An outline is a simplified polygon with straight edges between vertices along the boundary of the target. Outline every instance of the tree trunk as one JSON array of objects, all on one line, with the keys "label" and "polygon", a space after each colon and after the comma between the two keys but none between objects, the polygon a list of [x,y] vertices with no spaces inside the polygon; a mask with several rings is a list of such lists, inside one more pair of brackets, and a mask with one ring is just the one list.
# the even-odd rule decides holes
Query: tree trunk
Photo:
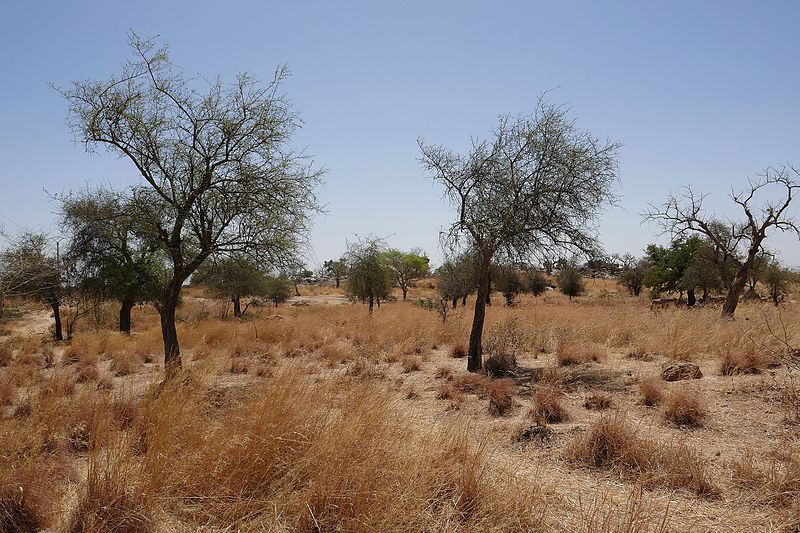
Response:
[{"label": "tree trunk", "polygon": [[181,370],[182,365],[179,345],[176,328],[176,312],[179,296],[181,283],[173,281],[165,292],[164,299],[161,303],[160,310],[160,318],[164,348],[164,362],[165,374],[168,379]]},{"label": "tree trunk", "polygon": [[337,289],[340,288],[340,279],[339,277],[335,277],[335,285]]},{"label": "tree trunk", "polygon": [[51,301],[51,308],[53,312],[54,322],[54,336],[55,340],[59,341],[63,341],[63,337],[61,317],[60,312],[60,300],[57,298]]},{"label": "tree trunk", "polygon": [[737,274],[726,296],[722,309],[721,316],[724,318],[732,318],[738,305],[740,296],[746,284],[746,276],[742,276]]},{"label": "tree trunk", "polygon": [[468,372],[477,372],[481,370],[482,366],[482,333],[485,316],[485,309],[488,301],[489,287],[489,270],[491,262],[491,258],[487,255],[483,260],[480,267],[479,280],[474,316],[469,343],[468,360]]},{"label": "tree trunk", "polygon": [[233,310],[234,316],[239,319],[242,315],[241,308],[241,301],[240,296],[235,296],[231,298],[231,300],[233,304]]},{"label": "tree trunk", "polygon": [[374,297],[371,293],[368,299],[368,304],[369,314],[371,315],[373,312],[374,301]]},{"label": "tree trunk", "polygon": [[122,299],[119,314],[119,331],[120,331],[126,334],[130,334],[132,322],[131,319],[132,309],[135,303],[133,299],[127,297]]},{"label": "tree trunk", "polygon": [[408,287],[406,286],[401,286],[401,289],[403,294],[403,298],[404,302],[407,298],[407,295]]},{"label": "tree trunk", "polygon": [[452,309],[456,309],[458,300],[458,298],[453,298],[452,301]]},{"label": "tree trunk", "polygon": [[301,296],[300,292],[299,291],[298,284],[296,283],[294,284],[295,292],[295,296]]},{"label": "tree trunk", "polygon": [[702,294],[701,301],[704,303],[706,303],[708,299],[708,290],[707,288],[703,288],[703,292]]},{"label": "tree trunk", "polygon": [[689,289],[687,292],[687,306],[691,307],[695,305],[696,301],[695,289]]},{"label": "tree trunk", "polygon": [[461,303],[462,307],[466,306],[468,295],[469,294],[465,293],[462,298],[462,299]]}]

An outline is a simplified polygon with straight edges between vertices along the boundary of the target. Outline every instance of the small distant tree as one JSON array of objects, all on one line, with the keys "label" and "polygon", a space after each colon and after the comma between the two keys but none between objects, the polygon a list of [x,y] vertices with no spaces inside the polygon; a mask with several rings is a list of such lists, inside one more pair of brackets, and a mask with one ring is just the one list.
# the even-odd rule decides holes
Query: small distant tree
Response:
[{"label": "small distant tree", "polygon": [[526,290],[531,293],[536,297],[544,293],[548,290],[549,286],[548,282],[543,273],[537,270],[529,270],[526,274]]},{"label": "small distant tree", "polygon": [[131,312],[137,302],[157,300],[167,275],[157,242],[137,227],[137,216],[134,206],[125,202],[123,197],[110,190],[96,189],[59,197],[63,222],[70,235],[68,261],[77,271],[84,292],[91,291],[98,299],[114,299],[120,303],[118,327],[121,332],[130,333],[132,323]]},{"label": "small distant tree", "polygon": [[622,267],[619,274],[618,279],[619,284],[626,288],[632,296],[639,296],[643,287],[645,274],[649,263],[646,258],[637,259],[627,253],[622,259]]},{"label": "small distant tree", "polygon": [[525,285],[521,278],[521,274],[518,269],[510,265],[503,265],[496,268],[494,279],[495,281],[495,288],[504,296],[507,306],[513,306],[518,295],[525,290]]},{"label": "small distant tree", "polygon": [[702,292],[701,299],[704,303],[708,299],[709,292],[719,290],[724,286],[720,274],[719,266],[714,259],[714,253],[711,247],[704,243],[694,251],[691,259],[684,269],[676,285],[681,290],[685,290],[691,294],[699,288]]},{"label": "small distant tree", "polygon": [[[716,245],[725,259],[735,264],[735,273],[721,311],[722,317],[732,318],[756,258],[763,252],[763,245],[769,234],[775,231],[788,232],[800,238],[800,228],[791,215],[789,208],[795,194],[800,188],[800,171],[791,166],[766,169],[740,193],[731,195],[733,201],[743,212],[742,219],[732,221],[728,224],[722,223],[712,214],[707,214],[702,206],[707,195],[697,195],[688,186],[681,197],[670,196],[662,206],[653,206],[649,212],[644,213],[645,219],[658,222],[667,233],[680,236],[692,233],[703,235]],[[771,194],[773,199],[765,202],[760,208],[756,204],[757,198]]]},{"label": "small distant tree", "polygon": [[340,280],[347,275],[348,268],[347,259],[343,257],[337,260],[329,260],[324,262],[323,267],[325,274],[334,278],[336,288],[340,288]]},{"label": "small distant tree", "polygon": [[611,188],[616,179],[618,143],[598,141],[588,133],[578,130],[564,108],[550,105],[541,99],[532,114],[515,117],[501,116],[498,125],[487,140],[474,140],[468,154],[460,155],[442,146],[427,145],[420,140],[421,161],[431,178],[445,186],[445,193],[456,213],[456,219],[442,236],[444,246],[451,251],[467,248],[475,251],[478,268],[478,290],[469,344],[468,371],[479,371],[482,367],[482,336],[493,261],[524,262],[532,256],[549,256],[565,248],[591,256],[598,249],[592,222],[606,203],[612,199]]},{"label": "small distant tree", "polygon": [[788,293],[792,277],[792,272],[785,268],[777,261],[773,260],[764,268],[763,277],[763,282],[768,289],[769,297],[777,307],[779,303]]},{"label": "small distant tree", "polygon": [[442,265],[436,270],[435,274],[437,278],[437,288],[441,296],[452,302],[452,309],[456,308],[459,300],[461,300],[463,306],[465,306],[468,295],[474,291],[476,287],[476,271],[474,258],[468,253],[464,253],[454,257],[445,259]]},{"label": "small distant tree", "polygon": [[390,271],[395,282],[402,292],[403,296],[403,300],[407,300],[407,293],[409,288],[413,282],[430,275],[429,259],[425,253],[418,249],[413,249],[409,252],[405,252],[395,249],[389,249],[384,254],[384,260],[387,267]]},{"label": "small distant tree", "polygon": [[61,277],[61,267],[58,256],[49,255],[47,248],[47,238],[44,234],[24,233],[13,243],[0,254],[0,283],[3,294],[13,297],[22,297],[40,301],[47,304],[52,311],[54,320],[54,338],[59,341],[64,340],[61,316],[61,304],[65,291]]},{"label": "small distant tree", "polygon": [[766,253],[762,253],[755,258],[748,273],[747,280],[748,293],[755,294],[758,282],[762,280],[771,264],[770,258],[770,254]]},{"label": "small distant tree", "polygon": [[131,34],[132,58],[123,65],[121,73],[100,81],[78,81],[59,91],[68,102],[70,123],[76,137],[89,150],[102,147],[130,161],[145,183],[133,193],[139,226],[150,230],[168,261],[169,274],[156,303],[160,315],[166,377],[171,377],[182,367],[176,324],[176,312],[183,284],[210,256],[247,256],[261,264],[281,266],[305,244],[312,213],[319,210],[314,190],[320,182],[321,172],[312,168],[307,156],[292,149],[290,140],[300,124],[280,86],[289,73],[281,67],[271,82],[264,84],[243,73],[228,85],[220,79],[189,78],[169,60],[166,48]]},{"label": "small distant tree", "polygon": [[[668,247],[649,245],[646,250],[646,257],[648,264],[643,277],[643,285],[652,289],[653,293],[657,295],[666,292],[677,292],[682,293],[685,289],[681,284],[681,280],[695,253],[703,244],[701,239],[695,235],[688,238],[678,238],[672,241]],[[687,302],[690,306],[695,304],[695,298],[694,285],[687,290]]]},{"label": "small distant tree", "polygon": [[370,237],[348,245],[347,257],[348,261],[348,282],[347,291],[352,298],[368,303],[369,313],[372,315],[374,304],[380,305],[380,301],[388,299],[391,293],[393,282],[392,273],[387,266],[384,259],[385,246],[379,238]]},{"label": "small distant tree", "polygon": [[294,264],[290,267],[288,276],[291,280],[292,284],[294,288],[295,296],[301,296],[299,289],[299,284],[303,283],[308,278],[313,277],[313,272],[307,268],[305,264],[298,262],[294,262]]},{"label": "small distant tree", "polygon": [[193,284],[203,284],[216,296],[229,299],[233,305],[233,311],[234,317],[240,318],[245,315],[253,300],[247,303],[243,310],[241,306],[241,299],[246,296],[257,297],[266,295],[266,277],[256,265],[244,258],[220,258],[203,264],[192,277]]},{"label": "small distant tree", "polygon": [[264,296],[268,298],[274,305],[276,307],[290,298],[292,284],[288,277],[284,275],[279,276],[267,276],[264,283]]},{"label": "small distant tree", "polygon": [[574,265],[563,268],[558,274],[557,281],[559,289],[562,293],[568,296],[570,300],[574,297],[581,295],[586,290],[580,273]]}]

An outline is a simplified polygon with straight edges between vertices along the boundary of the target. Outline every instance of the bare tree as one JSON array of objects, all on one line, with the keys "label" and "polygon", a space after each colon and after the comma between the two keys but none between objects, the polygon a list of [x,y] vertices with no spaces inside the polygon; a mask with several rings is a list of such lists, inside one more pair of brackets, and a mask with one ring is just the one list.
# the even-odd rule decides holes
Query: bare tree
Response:
[{"label": "bare tree", "polygon": [[[645,219],[658,222],[666,232],[676,237],[698,232],[708,238],[722,253],[723,259],[735,264],[735,273],[729,287],[721,313],[723,317],[733,317],[741,295],[748,279],[749,272],[759,255],[765,252],[762,245],[772,231],[791,232],[800,237],[800,228],[788,211],[794,195],[800,187],[798,170],[790,166],[769,168],[760,173],[755,180],[749,180],[749,186],[738,194],[732,193],[730,198],[743,210],[744,216],[741,220],[728,220],[723,224],[713,215],[705,212],[703,204],[708,195],[698,195],[688,186],[681,197],[670,195],[662,206],[651,206],[651,210],[643,214]],[[781,195],[767,200],[760,206],[755,205],[757,197],[769,196],[775,190]]]},{"label": "bare tree", "polygon": [[263,84],[246,74],[240,74],[234,83],[227,85],[218,78],[210,82],[189,79],[168,60],[167,49],[131,34],[130,41],[135,56],[124,64],[121,74],[104,81],[76,81],[69,89],[59,89],[69,104],[70,123],[78,139],[86,145],[87,151],[102,146],[132,162],[147,185],[132,192],[130,201],[135,203],[142,231],[151,231],[171,264],[171,273],[156,304],[160,313],[167,376],[182,366],[175,322],[175,313],[182,285],[209,256],[241,255],[250,257],[262,264],[278,264],[294,256],[306,237],[311,211],[318,208],[314,191],[322,172],[312,169],[307,158],[289,147],[290,136],[301,125],[285,97],[279,93],[281,82],[287,77],[287,69],[279,68],[271,83]]},{"label": "bare tree", "polygon": [[612,200],[611,187],[616,178],[618,143],[598,140],[588,133],[578,130],[564,108],[549,105],[541,98],[532,114],[515,117],[501,116],[489,140],[473,140],[469,153],[461,156],[442,146],[427,145],[420,140],[421,162],[432,179],[444,185],[446,196],[456,211],[456,221],[441,235],[444,248],[472,247],[477,252],[479,265],[478,290],[469,348],[468,371],[479,371],[482,367],[482,347],[481,342],[492,260],[496,257],[502,260],[524,260],[531,256],[547,257],[566,250],[585,253],[594,252],[597,247],[593,223],[605,203]]}]

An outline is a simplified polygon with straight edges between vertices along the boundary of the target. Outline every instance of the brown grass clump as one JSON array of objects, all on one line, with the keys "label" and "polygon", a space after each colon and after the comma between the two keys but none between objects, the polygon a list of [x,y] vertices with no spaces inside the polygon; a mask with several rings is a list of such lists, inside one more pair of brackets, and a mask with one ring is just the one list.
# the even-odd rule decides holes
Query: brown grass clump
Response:
[{"label": "brown grass clump", "polygon": [[614,403],[612,398],[609,394],[599,391],[593,391],[585,398],[584,407],[589,410],[605,410],[611,407]]},{"label": "brown grass clump", "polygon": [[468,352],[465,343],[459,343],[452,346],[450,353],[451,358],[463,358],[467,356]]},{"label": "brown grass clump", "polygon": [[518,357],[524,352],[528,342],[525,334],[515,318],[510,318],[500,323],[496,324],[489,329],[482,345],[483,352],[486,357],[484,363],[484,369],[491,376],[503,376],[516,370]]},{"label": "brown grass clump", "polygon": [[407,356],[402,359],[402,365],[404,372],[408,373],[420,370],[422,362],[421,358],[417,356]]},{"label": "brown grass clump", "polygon": [[441,379],[448,381],[452,379],[452,370],[448,367],[442,366],[437,369],[435,376],[436,378]]},{"label": "brown grass clump", "polygon": [[652,376],[642,380],[639,384],[639,389],[641,396],[641,404],[648,406],[654,406],[661,403],[663,394],[662,381],[658,376]]},{"label": "brown grass clump", "polygon": [[95,362],[85,361],[78,364],[75,369],[75,378],[77,383],[95,382],[99,379],[100,375],[97,364]]},{"label": "brown grass clump", "polygon": [[230,359],[229,372],[232,374],[244,374],[248,373],[249,369],[248,361],[242,357],[233,357]]},{"label": "brown grass clump", "polygon": [[44,527],[41,512],[31,500],[31,494],[17,483],[8,483],[0,486],[0,532],[32,532],[39,531]]},{"label": "brown grass clump", "polygon": [[436,398],[443,400],[453,400],[460,403],[464,398],[464,393],[457,387],[451,382],[445,382],[440,385],[437,391]]},{"label": "brown grass clump", "polygon": [[67,522],[66,531],[70,533],[80,533],[90,531],[101,531],[113,533],[148,533],[152,531],[155,524],[151,514],[152,508],[148,500],[148,493],[144,490],[135,490],[135,474],[128,470],[129,465],[125,465],[122,457],[113,458],[109,461],[93,456],[89,460],[88,474],[84,492]]},{"label": "brown grass clump", "polygon": [[745,352],[737,351],[732,351],[728,349],[723,353],[720,362],[720,375],[726,375],[753,374],[758,374],[768,363],[767,359],[760,353],[756,351],[751,342]]},{"label": "brown grass clump", "polygon": [[679,426],[696,427],[702,426],[707,415],[707,409],[705,404],[705,400],[698,391],[692,388],[682,387],[671,392],[664,401],[664,410],[663,412],[665,420]]},{"label": "brown grass clump", "polygon": [[13,381],[7,376],[3,374],[0,374],[0,407],[4,405],[11,404],[12,401],[16,392],[17,387]]},{"label": "brown grass clump", "polygon": [[513,399],[515,391],[515,387],[513,381],[509,380],[492,380],[486,390],[489,401],[489,412],[494,416],[503,416],[509,412],[513,407]]},{"label": "brown grass clump", "polygon": [[734,483],[740,487],[752,490],[759,501],[784,506],[797,502],[800,497],[800,459],[797,455],[798,449],[778,459],[758,459],[755,453],[748,449],[743,452],[741,457],[730,464],[731,476]]},{"label": "brown grass clump", "polygon": [[110,367],[115,376],[120,377],[136,373],[142,365],[142,360],[138,355],[127,352],[121,352],[114,354]]},{"label": "brown grass clump", "polygon": [[569,413],[561,402],[564,396],[564,392],[554,387],[544,386],[538,388],[534,394],[533,399],[533,406],[531,410],[531,416],[537,423],[542,425],[546,423],[557,423],[565,421],[569,419]]},{"label": "brown grass clump", "polygon": [[589,431],[570,443],[565,452],[566,458],[571,461],[585,464],[592,467],[617,471],[622,477],[637,479],[646,486],[664,486],[672,488],[685,488],[699,495],[708,496],[717,494],[718,490],[707,472],[708,460],[689,447],[681,444],[676,445],[666,444],[639,435],[637,431],[619,416],[607,416],[603,415],[591,426]]},{"label": "brown grass clump", "polygon": [[579,343],[571,341],[566,341],[560,340],[556,348],[555,357],[559,366],[567,366],[581,364],[591,362],[601,362],[605,357],[605,353],[603,349],[596,344]]}]

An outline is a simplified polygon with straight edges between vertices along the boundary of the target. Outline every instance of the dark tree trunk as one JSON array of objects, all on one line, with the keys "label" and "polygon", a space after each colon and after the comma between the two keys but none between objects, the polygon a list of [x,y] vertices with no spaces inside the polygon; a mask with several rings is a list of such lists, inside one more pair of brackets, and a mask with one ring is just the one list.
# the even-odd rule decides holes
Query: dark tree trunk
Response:
[{"label": "dark tree trunk", "polygon": [[335,277],[335,285],[337,289],[340,288],[340,279],[339,277]]},{"label": "dark tree trunk", "polygon": [[490,283],[489,279],[490,257],[487,255],[481,263],[474,317],[470,336],[468,356],[468,371],[473,372],[477,372],[481,370],[482,366],[482,333],[485,316],[485,310],[488,300],[489,287]]},{"label": "dark tree trunk", "polygon": [[368,299],[368,301],[369,314],[372,314],[374,305],[374,297],[371,293]]},{"label": "dark tree trunk", "polygon": [[742,276],[738,273],[732,283],[724,301],[721,314],[722,318],[732,318],[738,305],[740,296],[743,291],[746,284],[746,276]]},{"label": "dark tree trunk", "polygon": [[135,301],[131,298],[124,298],[121,302],[119,314],[119,330],[126,334],[130,334],[132,323],[131,316]]},{"label": "dark tree trunk", "polygon": [[707,302],[708,298],[708,290],[707,288],[703,288],[703,292],[702,295],[701,300],[703,303]]},{"label": "dark tree trunk", "polygon": [[239,319],[242,315],[241,308],[241,301],[240,296],[235,296],[231,298],[231,300],[233,304],[233,310],[234,316]]},{"label": "dark tree trunk", "polygon": [[180,350],[176,328],[176,313],[180,291],[181,282],[173,280],[165,292],[163,300],[160,306],[160,318],[164,348],[164,362],[165,374],[167,378],[171,377],[181,370],[182,365],[181,360]]},{"label": "dark tree trunk", "polygon": [[729,290],[722,308],[721,316],[724,318],[733,318],[737,306],[742,292],[747,283],[750,270],[757,254],[758,254],[763,237],[760,239],[756,238],[751,244],[746,258],[738,270],[730,286]]},{"label": "dark tree trunk", "polygon": [[401,286],[401,289],[403,294],[403,298],[404,302],[407,298],[407,295],[408,287],[406,286]]},{"label": "dark tree trunk", "polygon": [[696,302],[696,298],[695,291],[694,289],[689,289],[687,292],[687,304],[689,307],[694,306]]},{"label": "dark tree trunk", "polygon": [[59,341],[63,341],[63,337],[61,317],[60,312],[60,300],[57,298],[51,301],[51,308],[53,312],[54,322],[54,336],[55,340]]},{"label": "dark tree trunk", "polygon": [[462,298],[462,299],[461,303],[462,307],[466,306],[468,296],[469,295],[465,293]]},{"label": "dark tree trunk", "polygon": [[456,309],[458,300],[458,298],[453,298],[452,301],[452,309]]}]

